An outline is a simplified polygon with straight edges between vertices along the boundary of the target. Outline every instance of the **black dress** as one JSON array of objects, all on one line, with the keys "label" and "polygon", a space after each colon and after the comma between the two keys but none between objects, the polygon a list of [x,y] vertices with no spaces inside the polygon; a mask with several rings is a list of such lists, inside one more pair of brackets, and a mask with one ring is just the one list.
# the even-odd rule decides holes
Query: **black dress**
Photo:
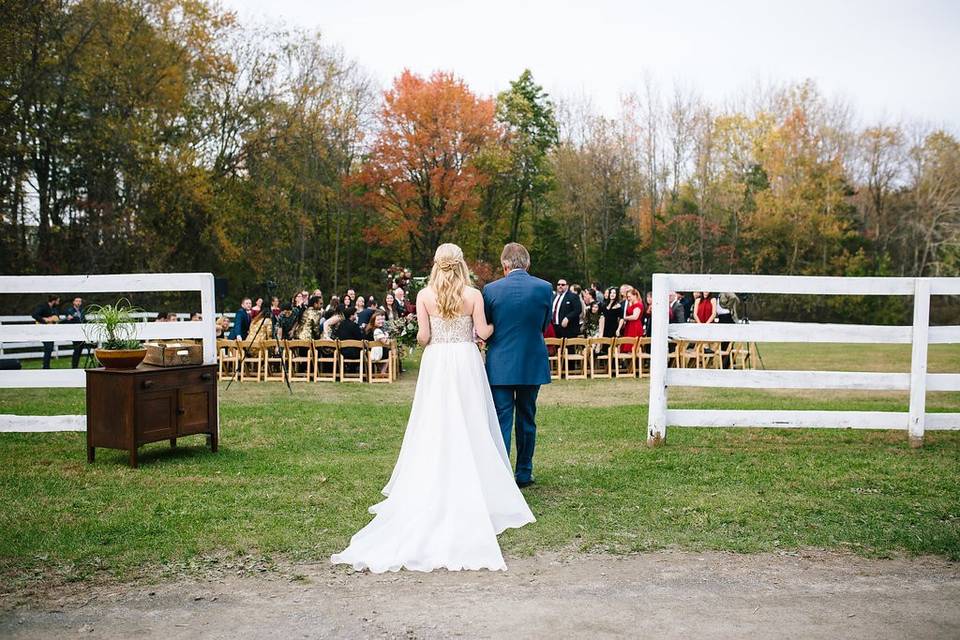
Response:
[{"label": "black dress", "polygon": [[605,306],[601,312],[604,318],[604,329],[602,338],[611,338],[616,337],[616,332],[623,314],[623,310],[622,303],[618,302],[613,307]]}]

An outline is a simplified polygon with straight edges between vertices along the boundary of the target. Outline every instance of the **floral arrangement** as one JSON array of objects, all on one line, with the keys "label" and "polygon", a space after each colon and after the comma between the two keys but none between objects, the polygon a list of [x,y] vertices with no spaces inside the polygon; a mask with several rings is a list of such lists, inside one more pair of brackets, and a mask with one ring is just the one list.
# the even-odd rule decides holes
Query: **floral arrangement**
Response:
[{"label": "floral arrangement", "polygon": [[417,334],[419,330],[419,325],[415,314],[411,314],[404,317],[396,318],[385,323],[385,328],[390,338],[397,341],[400,346],[408,348],[411,351],[417,347]]}]

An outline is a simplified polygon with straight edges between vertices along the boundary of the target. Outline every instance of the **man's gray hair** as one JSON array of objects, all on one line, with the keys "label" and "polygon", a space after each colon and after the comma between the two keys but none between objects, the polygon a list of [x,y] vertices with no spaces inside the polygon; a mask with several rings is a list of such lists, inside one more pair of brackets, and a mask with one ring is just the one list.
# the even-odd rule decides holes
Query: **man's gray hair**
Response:
[{"label": "man's gray hair", "polygon": [[512,242],[505,245],[502,251],[500,260],[503,266],[508,269],[519,269],[528,270],[530,266],[530,255],[526,248],[521,244]]}]

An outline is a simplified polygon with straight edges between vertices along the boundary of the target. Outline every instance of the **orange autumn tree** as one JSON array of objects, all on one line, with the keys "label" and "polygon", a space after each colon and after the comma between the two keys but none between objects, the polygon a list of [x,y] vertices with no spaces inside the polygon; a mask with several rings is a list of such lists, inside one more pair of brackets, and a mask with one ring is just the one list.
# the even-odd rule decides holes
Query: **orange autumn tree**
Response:
[{"label": "orange autumn tree", "polygon": [[383,220],[368,229],[368,238],[384,244],[401,243],[409,253],[413,265],[418,268],[428,264],[436,247],[443,241],[455,241],[475,214],[478,203],[477,189],[486,179],[474,162],[480,151],[496,140],[495,107],[493,99],[483,99],[472,93],[463,81],[446,72],[435,72],[427,79],[405,70],[385,93],[378,134],[359,177],[365,201],[382,215]]}]

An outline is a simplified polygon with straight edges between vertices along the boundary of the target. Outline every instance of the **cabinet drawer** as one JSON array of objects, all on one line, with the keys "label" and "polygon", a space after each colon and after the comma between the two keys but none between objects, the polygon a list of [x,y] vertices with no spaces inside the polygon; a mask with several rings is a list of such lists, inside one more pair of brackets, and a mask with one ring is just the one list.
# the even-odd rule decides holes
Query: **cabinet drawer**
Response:
[{"label": "cabinet drawer", "polygon": [[136,383],[138,391],[155,391],[180,388],[186,386],[213,384],[215,377],[214,372],[209,370],[191,371],[186,372],[182,371],[172,370],[167,372],[161,371],[140,376]]}]

